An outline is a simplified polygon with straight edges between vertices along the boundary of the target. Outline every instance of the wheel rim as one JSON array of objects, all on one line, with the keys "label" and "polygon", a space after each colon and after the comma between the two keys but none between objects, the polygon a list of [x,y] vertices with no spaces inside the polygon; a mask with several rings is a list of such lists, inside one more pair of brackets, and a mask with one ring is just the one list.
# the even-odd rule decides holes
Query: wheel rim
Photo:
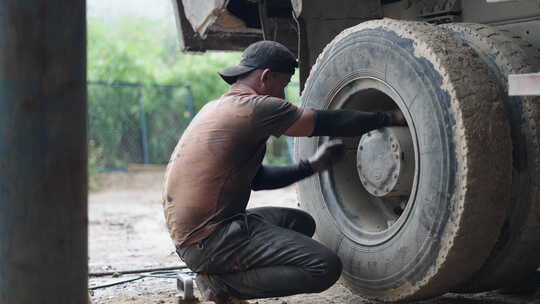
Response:
[{"label": "wheel rim", "polygon": [[[330,98],[329,109],[346,109],[364,111],[384,111],[398,109],[402,111],[408,123],[408,128],[384,128],[370,132],[370,135],[380,134],[379,140],[367,140],[365,135],[361,138],[343,138],[347,148],[347,155],[345,161],[339,163],[332,169],[320,175],[322,190],[328,208],[335,220],[339,223],[340,228],[347,237],[362,245],[369,246],[376,246],[386,242],[393,238],[401,229],[406,224],[414,204],[417,189],[419,161],[416,133],[413,121],[401,96],[387,83],[378,78],[355,75],[337,89],[335,94]],[[401,137],[400,141],[402,151],[408,143],[410,150],[407,157],[410,168],[404,171],[402,163],[395,163],[394,169],[384,164],[388,159],[379,159],[379,164],[393,174],[396,170],[402,173],[399,177],[401,185],[397,190],[392,182],[383,184],[383,191],[375,193],[374,188],[362,184],[362,179],[373,179],[373,174],[368,167],[369,159],[367,152],[372,154],[383,146],[384,138],[393,137],[387,135],[397,133],[409,135],[408,142]],[[394,151],[386,151],[380,154],[395,155]],[[388,143],[387,148],[392,150],[392,144]],[[329,138],[321,138],[320,141],[325,141]]]},{"label": "wheel rim", "polygon": [[[411,136],[407,127],[386,127],[376,130],[374,130],[362,136],[357,151],[357,155],[356,164],[359,177],[366,191],[374,196],[393,200],[398,199],[403,200],[404,197],[409,197],[412,185],[414,170],[414,153]],[[396,211],[395,214],[401,214],[404,207],[402,202],[398,207],[402,211]]]}]

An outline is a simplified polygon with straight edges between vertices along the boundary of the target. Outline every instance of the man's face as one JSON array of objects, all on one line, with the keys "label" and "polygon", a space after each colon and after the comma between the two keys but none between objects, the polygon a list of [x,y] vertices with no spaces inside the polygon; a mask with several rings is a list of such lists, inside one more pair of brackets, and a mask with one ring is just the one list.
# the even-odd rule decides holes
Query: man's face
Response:
[{"label": "man's face", "polygon": [[292,75],[291,74],[275,72],[270,72],[267,79],[264,83],[267,95],[275,97],[285,99],[285,88],[289,83],[291,79]]}]

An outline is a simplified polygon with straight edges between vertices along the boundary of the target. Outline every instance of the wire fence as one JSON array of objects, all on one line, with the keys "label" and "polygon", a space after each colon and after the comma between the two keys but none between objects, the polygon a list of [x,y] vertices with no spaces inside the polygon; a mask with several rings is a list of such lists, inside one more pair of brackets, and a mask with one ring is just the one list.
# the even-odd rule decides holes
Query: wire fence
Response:
[{"label": "wire fence", "polygon": [[[179,84],[165,85],[119,82],[112,83],[100,82],[88,82],[89,105],[88,122],[89,150],[89,170],[93,173],[102,171],[123,170],[127,168],[129,164],[166,164],[179,139],[196,112],[193,100],[193,94],[190,86]],[[267,144],[267,152],[264,163],[275,165],[287,164],[291,162],[292,141],[286,137],[275,138],[271,137]]]},{"label": "wire fence", "polygon": [[89,107],[89,123],[88,127],[89,139],[89,165],[91,171],[125,168],[131,163],[142,164],[164,164],[168,162],[170,155],[180,136],[195,114],[193,103],[193,95],[190,87],[183,85],[150,85],[138,83],[115,83],[91,82],[88,85]]}]

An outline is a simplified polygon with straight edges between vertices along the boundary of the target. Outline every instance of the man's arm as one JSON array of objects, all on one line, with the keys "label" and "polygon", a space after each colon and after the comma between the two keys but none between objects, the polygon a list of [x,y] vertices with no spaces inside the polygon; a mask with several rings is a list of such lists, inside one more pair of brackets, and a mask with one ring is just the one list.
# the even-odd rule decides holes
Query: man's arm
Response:
[{"label": "man's arm", "polygon": [[323,171],[329,168],[343,157],[345,151],[343,143],[339,140],[332,140],[321,145],[314,155],[307,160],[302,160],[297,164],[286,166],[266,166],[262,165],[256,175],[252,182],[251,189],[256,191],[259,190],[267,190],[285,187],[312,175],[317,172]]},{"label": "man's arm", "polygon": [[295,123],[285,131],[284,135],[298,137],[304,136],[308,136],[312,134],[315,126],[316,114],[314,110],[308,109],[303,109],[301,116],[297,119]]},{"label": "man's arm", "polygon": [[251,189],[256,191],[261,190],[270,190],[285,187],[314,174],[315,173],[313,169],[307,161],[303,160],[296,164],[285,166],[268,166],[262,165],[256,175],[252,183]]},{"label": "man's arm", "polygon": [[405,120],[402,113],[398,111],[384,112],[365,112],[349,110],[318,110],[304,109],[300,117],[284,134],[290,136],[329,136],[350,137],[359,136],[365,133],[378,128],[391,125],[405,125]]}]

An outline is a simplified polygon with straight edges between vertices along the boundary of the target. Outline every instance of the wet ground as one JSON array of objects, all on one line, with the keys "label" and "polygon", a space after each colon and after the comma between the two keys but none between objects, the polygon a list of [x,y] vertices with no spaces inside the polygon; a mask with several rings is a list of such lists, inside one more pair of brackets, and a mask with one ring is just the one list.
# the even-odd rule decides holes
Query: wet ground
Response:
[{"label": "wet ground", "polygon": [[[97,189],[89,194],[89,271],[93,273],[102,272],[109,272],[179,266],[181,262],[176,255],[164,225],[160,200],[164,167],[132,167],[129,171],[103,174],[93,178],[92,188]],[[177,303],[176,294],[176,280],[168,278],[145,277],[140,279],[138,275],[122,275],[117,277],[109,276],[90,279],[91,287],[131,279],[138,280],[118,285],[94,290],[92,296],[93,303]],[[268,304],[333,304],[374,303],[351,294],[342,284],[338,283],[324,293],[250,301],[251,303]],[[488,293],[464,295],[450,294],[428,301],[416,302],[426,304],[468,304],[491,303],[497,304],[540,303],[540,292],[522,296],[510,296],[492,292]],[[266,205],[292,207],[296,207],[296,198],[294,186],[279,190],[254,192],[250,201],[250,207],[262,206]]]}]

